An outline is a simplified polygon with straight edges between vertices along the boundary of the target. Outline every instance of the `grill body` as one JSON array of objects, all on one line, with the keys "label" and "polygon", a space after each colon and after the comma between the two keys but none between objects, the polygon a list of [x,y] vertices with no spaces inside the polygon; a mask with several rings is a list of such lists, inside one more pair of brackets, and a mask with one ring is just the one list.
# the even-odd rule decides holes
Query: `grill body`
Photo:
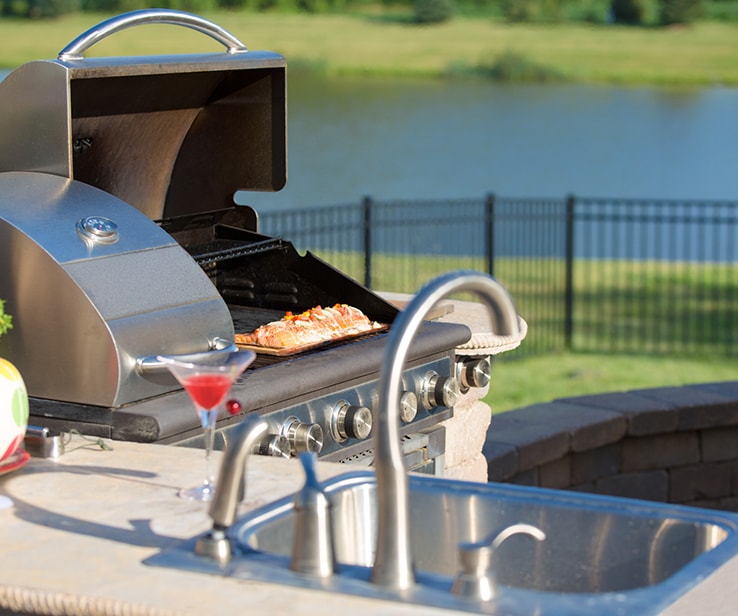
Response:
[{"label": "grill body", "polygon": [[[257,212],[234,202],[236,191],[278,191],[287,181],[287,91],[285,58],[270,51],[246,51],[208,24],[203,29],[229,42],[223,53],[127,58],[88,58],[66,50],[55,59],[32,62],[15,69],[0,85],[0,294],[14,318],[14,328],[0,339],[0,354],[19,366],[31,399],[31,423],[115,439],[199,446],[200,424],[188,398],[167,371],[146,371],[141,368],[156,355],[205,353],[233,340],[234,331],[248,331],[285,313],[338,303],[353,304],[374,320],[391,327],[398,309],[311,253],[300,254],[287,239],[259,234]],[[259,356],[231,392],[243,404],[242,416],[220,415],[217,428],[223,446],[231,428],[247,413],[259,413],[270,421],[272,437],[286,438],[293,456],[306,446],[301,434],[321,434],[320,454],[333,460],[370,460],[365,435],[346,434],[338,408],[374,409],[386,332],[317,348],[297,356]],[[407,391],[420,396],[430,374],[454,378],[454,348],[469,339],[467,327],[428,322],[414,344],[405,376]],[[404,429],[413,452],[439,450],[428,430],[453,414],[452,404],[439,403],[418,409]],[[132,19],[145,21],[153,15],[191,22],[177,13],[146,10]],[[93,40],[101,34],[94,28],[80,40]],[[113,30],[128,21],[113,19]]]}]

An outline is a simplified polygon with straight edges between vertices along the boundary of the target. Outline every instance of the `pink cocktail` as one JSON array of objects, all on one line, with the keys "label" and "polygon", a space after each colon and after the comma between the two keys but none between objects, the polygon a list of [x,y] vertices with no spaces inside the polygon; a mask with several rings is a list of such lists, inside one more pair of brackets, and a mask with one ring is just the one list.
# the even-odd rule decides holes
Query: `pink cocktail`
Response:
[{"label": "pink cocktail", "polygon": [[214,374],[196,374],[185,379],[182,383],[183,386],[197,406],[204,409],[210,409],[215,408],[221,404],[228,393],[232,383],[230,377],[226,375]]},{"label": "pink cocktail", "polygon": [[206,476],[201,486],[180,490],[178,495],[189,500],[208,501],[212,499],[215,489],[215,482],[210,463],[217,417],[219,408],[223,405],[233,383],[255,359],[255,353],[247,351],[203,353],[202,361],[192,361],[190,356],[186,359],[174,356],[158,356],[159,360],[164,363],[172,374],[187,392],[196,408],[204,432],[205,442]]}]

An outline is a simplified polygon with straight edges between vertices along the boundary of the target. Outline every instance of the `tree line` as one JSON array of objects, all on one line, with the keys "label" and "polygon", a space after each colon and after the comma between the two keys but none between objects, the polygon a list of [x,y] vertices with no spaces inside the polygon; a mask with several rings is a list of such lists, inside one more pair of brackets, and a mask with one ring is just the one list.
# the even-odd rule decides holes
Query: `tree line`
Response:
[{"label": "tree line", "polygon": [[[200,13],[218,10],[285,11],[319,13],[362,11],[360,9],[379,3],[389,10],[398,11],[406,10],[408,21],[425,24],[442,23],[459,14],[495,17],[509,22],[546,23],[585,22],[595,24],[619,24],[638,27],[663,27],[693,23],[701,19],[711,19],[725,21],[738,21],[738,0],[159,0],[153,4],[158,8],[168,8]],[[153,6],[146,0],[0,0],[0,17],[40,19],[49,18],[80,11],[115,14]]]}]

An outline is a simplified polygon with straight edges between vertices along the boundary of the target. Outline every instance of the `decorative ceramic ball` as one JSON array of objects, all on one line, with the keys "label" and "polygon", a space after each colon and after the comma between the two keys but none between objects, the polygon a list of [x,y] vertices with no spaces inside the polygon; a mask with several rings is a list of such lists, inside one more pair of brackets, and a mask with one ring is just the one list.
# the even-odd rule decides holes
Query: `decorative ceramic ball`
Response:
[{"label": "decorative ceramic ball", "polygon": [[7,360],[0,358],[0,462],[12,455],[21,444],[25,435],[29,414],[28,395],[23,379],[15,366]]}]

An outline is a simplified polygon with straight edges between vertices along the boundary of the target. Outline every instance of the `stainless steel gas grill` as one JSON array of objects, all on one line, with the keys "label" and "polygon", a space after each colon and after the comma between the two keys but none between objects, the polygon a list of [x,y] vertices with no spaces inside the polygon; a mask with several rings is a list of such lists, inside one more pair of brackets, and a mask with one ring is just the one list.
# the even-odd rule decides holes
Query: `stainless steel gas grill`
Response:
[{"label": "stainless steel gas grill", "polygon": [[[233,202],[236,191],[279,190],[286,183],[286,61],[273,52],[249,51],[237,39],[210,22],[176,11],[144,10],[114,18],[84,33],[53,60],[32,62],[15,69],[0,85],[0,295],[15,318],[13,330],[0,340],[0,352],[21,370],[31,398],[31,423],[115,439],[199,446],[200,427],[188,397],[155,358],[159,354],[203,354],[233,347],[234,331],[248,331],[285,313],[338,303],[353,304],[373,320],[390,325],[398,312],[392,305],[312,254],[300,254],[286,239],[259,234],[257,212]],[[221,444],[245,413],[262,413],[272,425],[269,441],[259,444],[263,452],[284,455],[312,449],[327,459],[370,462],[367,444],[386,334],[379,332],[289,356],[261,355],[232,390],[243,406],[239,416],[222,415],[217,426]],[[443,451],[443,432],[436,424],[452,415],[457,390],[454,348],[470,338],[467,327],[429,321],[414,344],[404,380],[403,417],[409,458],[430,472]],[[161,22],[193,28],[224,44],[224,52],[179,56],[120,58],[84,58],[88,47],[125,27]]]}]

